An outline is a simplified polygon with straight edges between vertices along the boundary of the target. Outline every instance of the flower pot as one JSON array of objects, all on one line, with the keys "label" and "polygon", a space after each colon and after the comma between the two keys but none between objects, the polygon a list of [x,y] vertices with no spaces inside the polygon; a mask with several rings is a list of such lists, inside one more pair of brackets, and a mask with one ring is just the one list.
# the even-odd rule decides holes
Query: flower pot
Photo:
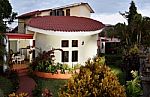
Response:
[{"label": "flower pot", "polygon": [[69,70],[65,70],[65,74],[68,74],[69,72]]},{"label": "flower pot", "polygon": [[71,74],[56,74],[48,73],[44,72],[34,71],[34,74],[39,77],[45,78],[56,79],[68,79],[73,75]]},{"label": "flower pot", "polygon": [[61,70],[57,70],[57,73],[60,74],[61,74]]}]

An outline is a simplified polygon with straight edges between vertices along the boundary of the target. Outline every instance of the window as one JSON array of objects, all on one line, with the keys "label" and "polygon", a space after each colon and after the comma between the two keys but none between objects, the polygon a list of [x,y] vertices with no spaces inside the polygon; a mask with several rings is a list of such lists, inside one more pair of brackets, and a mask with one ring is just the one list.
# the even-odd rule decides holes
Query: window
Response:
[{"label": "window", "polygon": [[78,40],[72,40],[72,47],[78,47]]},{"label": "window", "polygon": [[50,16],[56,16],[56,10],[52,10],[50,13]]},{"label": "window", "polygon": [[57,10],[57,16],[64,16],[64,11],[62,10]]},{"label": "window", "polygon": [[77,62],[78,60],[78,51],[72,51],[72,62]]},{"label": "window", "polygon": [[69,62],[69,51],[62,51],[62,62]]},{"label": "window", "polygon": [[69,47],[69,41],[67,40],[62,40],[61,45],[61,47]]},{"label": "window", "polygon": [[70,16],[70,9],[66,9],[66,16]]},{"label": "window", "polygon": [[50,16],[64,16],[64,11],[61,9],[57,10],[53,10],[50,12]]}]

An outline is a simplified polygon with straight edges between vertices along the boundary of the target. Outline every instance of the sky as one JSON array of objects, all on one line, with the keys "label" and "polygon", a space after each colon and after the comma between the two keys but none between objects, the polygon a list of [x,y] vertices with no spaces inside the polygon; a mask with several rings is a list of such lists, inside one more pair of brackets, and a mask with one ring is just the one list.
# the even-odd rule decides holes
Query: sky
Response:
[{"label": "sky", "polygon": [[[127,22],[125,18],[120,15],[119,12],[125,13],[123,12],[128,11],[129,11],[129,7],[131,2],[131,0],[9,0],[12,6],[14,12],[17,12],[18,14],[19,15],[36,10],[46,9],[53,8],[66,5],[72,4],[74,3],[85,2],[89,4],[95,12],[91,14],[91,18],[92,18],[101,22],[105,24],[110,24],[114,25],[120,22],[121,23]],[[150,17],[150,0],[132,0],[134,1],[137,8],[138,13],[140,13],[144,16],[146,16]],[[13,24],[14,27],[17,24]]]}]

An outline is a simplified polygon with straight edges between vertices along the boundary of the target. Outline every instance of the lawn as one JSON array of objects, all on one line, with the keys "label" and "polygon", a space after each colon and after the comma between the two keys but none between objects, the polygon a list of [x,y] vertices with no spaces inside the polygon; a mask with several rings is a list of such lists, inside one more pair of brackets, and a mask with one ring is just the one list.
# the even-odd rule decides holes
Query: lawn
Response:
[{"label": "lawn", "polygon": [[64,80],[52,79],[45,79],[37,77],[35,79],[38,85],[34,91],[32,92],[36,95],[33,96],[38,97],[36,96],[40,97],[41,93],[40,90],[44,90],[42,89],[47,88],[52,92],[53,96],[54,97],[58,97],[58,94],[59,88],[63,86],[67,81],[68,80]]},{"label": "lawn", "polygon": [[118,67],[114,65],[110,65],[108,66],[112,69],[112,73],[113,71],[117,76],[119,78],[119,82],[123,85],[125,85],[126,84],[125,79],[125,72],[121,71],[122,70]]}]

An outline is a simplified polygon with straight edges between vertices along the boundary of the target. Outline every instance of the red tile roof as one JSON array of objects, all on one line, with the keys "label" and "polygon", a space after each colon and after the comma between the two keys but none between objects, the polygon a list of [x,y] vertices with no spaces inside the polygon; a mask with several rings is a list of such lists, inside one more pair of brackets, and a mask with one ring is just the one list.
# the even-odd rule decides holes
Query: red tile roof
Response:
[{"label": "red tile roof", "polygon": [[28,20],[26,24],[28,25],[26,26],[30,26],[32,27],[41,29],[45,30],[60,31],[74,32],[77,31],[94,31],[102,29],[105,25],[98,21],[88,18],[83,17],[67,16],[44,16],[42,17],[36,17],[29,20]]},{"label": "red tile roof", "polygon": [[21,15],[16,18],[28,18],[32,16],[36,16],[34,15],[39,14],[42,12],[38,10],[37,11],[29,12]]}]

